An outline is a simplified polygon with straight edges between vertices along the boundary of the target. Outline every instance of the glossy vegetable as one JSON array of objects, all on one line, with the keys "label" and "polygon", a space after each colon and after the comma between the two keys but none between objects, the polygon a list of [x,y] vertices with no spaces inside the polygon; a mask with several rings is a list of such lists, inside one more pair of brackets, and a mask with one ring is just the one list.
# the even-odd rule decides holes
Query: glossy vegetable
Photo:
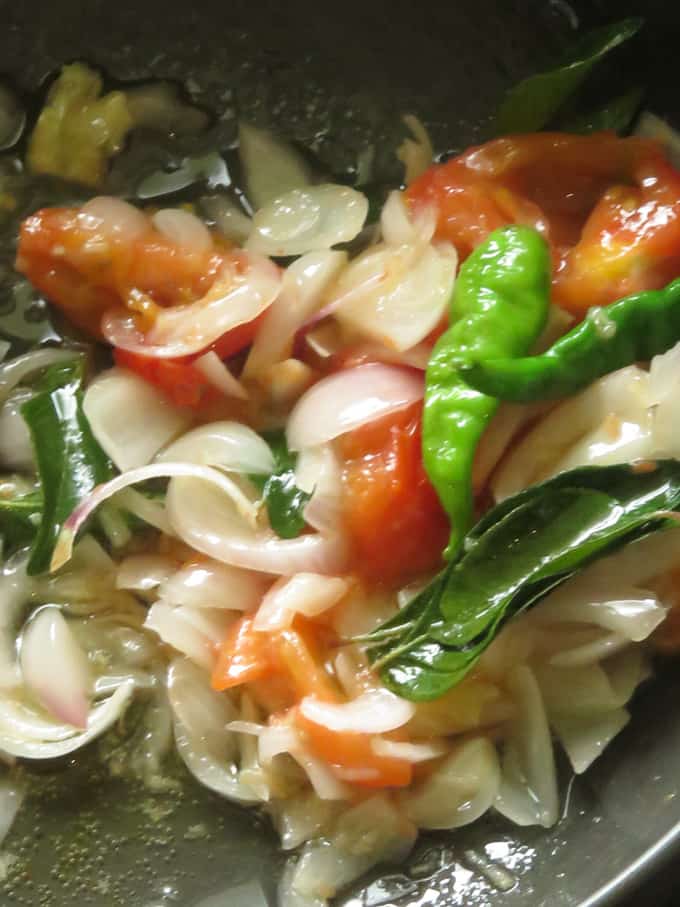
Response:
[{"label": "glossy vegetable", "polygon": [[305,526],[304,511],[306,505],[311,498],[311,494],[303,491],[296,485],[295,472],[297,456],[288,449],[284,432],[269,435],[266,439],[274,455],[275,463],[275,471],[269,476],[254,475],[250,478],[262,492],[267,509],[270,525],[280,538],[294,538],[300,535]]},{"label": "glossy vegetable", "polygon": [[570,47],[554,69],[531,76],[518,84],[507,95],[498,115],[497,128],[500,133],[530,132],[541,129],[546,126],[563,105],[581,86],[595,65],[613,50],[634,36],[644,24],[641,18],[629,18],[591,31],[582,36]]},{"label": "glossy vegetable", "polygon": [[33,545],[27,569],[30,574],[36,574],[48,569],[55,545],[64,524],[76,506],[89,496],[96,486],[111,477],[114,468],[94,438],[82,409],[83,385],[85,364],[83,357],[75,357],[71,362],[50,366],[37,386],[37,392],[21,409],[30,431],[40,478],[43,502],[42,520]]},{"label": "glossy vegetable", "polygon": [[680,505],[680,461],[668,460],[642,466],[588,467],[567,472],[541,485],[533,486],[491,510],[466,538],[463,554],[390,621],[371,634],[369,655],[385,684],[396,693],[413,701],[436,699],[466,676],[506,621],[532,605],[587,564],[632,541],[673,524],[666,515]]},{"label": "glossy vegetable", "polygon": [[505,400],[520,402],[565,397],[577,392],[600,376],[665,352],[680,340],[680,278],[662,290],[650,291],[625,298],[604,309],[592,309],[584,321],[559,340],[546,352],[540,355],[516,359],[484,359],[463,368],[466,380],[478,390]]},{"label": "glossy vegetable", "polygon": [[40,523],[43,503],[41,494],[23,479],[4,478],[0,483],[0,540],[2,557],[6,558],[16,549],[32,542]]},{"label": "glossy vegetable", "polygon": [[509,356],[522,355],[530,348],[545,324],[548,309],[549,259],[547,247],[541,237],[529,228],[514,226],[494,232],[462,265],[454,291],[450,327],[435,345],[426,373],[426,391],[423,421],[423,448],[425,468],[451,520],[450,555],[455,552],[469,524],[472,512],[472,466],[475,449],[483,431],[497,407],[497,399],[472,390],[461,375],[461,366],[472,359],[496,358],[501,349]]}]

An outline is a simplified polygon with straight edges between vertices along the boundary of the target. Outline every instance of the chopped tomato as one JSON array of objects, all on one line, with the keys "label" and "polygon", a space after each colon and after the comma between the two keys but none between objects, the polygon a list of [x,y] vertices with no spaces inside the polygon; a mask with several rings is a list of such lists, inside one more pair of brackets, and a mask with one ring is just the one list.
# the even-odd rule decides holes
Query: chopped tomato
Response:
[{"label": "chopped tomato", "polygon": [[114,356],[115,364],[133,371],[145,380],[159,389],[177,406],[183,406],[199,409],[220,399],[219,393],[201,372],[186,359],[169,359],[146,356],[115,347]]},{"label": "chopped tomato", "polygon": [[354,733],[333,731],[308,719],[298,712],[295,718],[295,723],[304,733],[306,743],[312,753],[329,764],[338,778],[362,787],[372,788],[405,787],[412,781],[413,770],[412,764],[402,759],[377,755],[372,749],[372,734]]},{"label": "chopped tomato", "polygon": [[276,658],[270,635],[254,630],[252,617],[245,616],[230,626],[220,648],[211,681],[212,687],[217,690],[223,690],[260,679],[275,672],[277,668]]},{"label": "chopped tomato", "polygon": [[101,317],[106,310],[125,304],[135,296],[148,296],[154,303],[164,306],[190,302],[202,296],[208,291],[225,259],[225,252],[217,249],[196,252],[178,245],[155,229],[149,218],[147,230],[130,239],[124,234],[103,233],[97,221],[75,208],[44,208],[26,219],[21,226],[16,266],[50,301],[64,311],[71,321],[94,336],[99,337]]},{"label": "chopped tomato", "polygon": [[448,520],[427,477],[422,463],[421,444],[422,404],[414,404],[408,408],[346,434],[339,440],[339,449],[344,461],[344,509],[346,524],[354,546],[357,572],[371,580],[394,583],[433,569],[440,565],[449,530]]}]

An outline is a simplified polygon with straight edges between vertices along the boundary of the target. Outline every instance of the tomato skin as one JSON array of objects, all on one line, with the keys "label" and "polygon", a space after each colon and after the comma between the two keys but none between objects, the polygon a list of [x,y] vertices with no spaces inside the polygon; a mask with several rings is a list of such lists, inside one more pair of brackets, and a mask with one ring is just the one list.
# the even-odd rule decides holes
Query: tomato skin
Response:
[{"label": "tomato skin", "polygon": [[188,359],[169,359],[147,356],[115,347],[114,352],[114,361],[118,366],[129,369],[160,390],[175,405],[199,410],[219,400],[220,394],[197,368]]},{"label": "tomato skin", "polygon": [[418,403],[346,434],[338,440],[339,451],[345,462],[343,476],[345,521],[354,549],[356,572],[371,581],[395,584],[422,573],[435,569],[440,565],[449,530],[448,520],[427,477],[422,463],[421,440],[422,404]]}]

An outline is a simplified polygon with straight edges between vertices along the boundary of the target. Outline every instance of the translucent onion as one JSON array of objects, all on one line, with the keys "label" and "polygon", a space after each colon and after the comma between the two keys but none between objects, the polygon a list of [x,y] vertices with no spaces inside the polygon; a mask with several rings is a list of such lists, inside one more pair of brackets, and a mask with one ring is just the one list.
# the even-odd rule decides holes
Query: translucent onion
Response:
[{"label": "translucent onion", "polygon": [[77,533],[93,511],[103,502],[129,486],[149,479],[176,476],[191,476],[203,482],[217,486],[236,503],[240,513],[252,523],[254,519],[253,505],[235,483],[224,474],[209,467],[188,463],[173,463],[164,462],[152,464],[128,471],[95,488],[92,494],[73,511],[64,525],[57,539],[50,567],[51,572],[56,571],[71,558]]},{"label": "translucent onion", "polygon": [[149,222],[147,216],[137,208],[119,198],[108,196],[98,196],[86,202],[81,208],[77,216],[79,227],[83,229],[107,238],[110,242],[120,242],[128,247],[133,244],[135,240],[149,230]]},{"label": "translucent onion", "polygon": [[413,245],[419,243],[429,243],[434,235],[437,219],[437,212],[435,206],[426,206],[415,212],[410,211],[405,201],[405,196],[403,192],[396,190],[390,193],[382,209],[380,221],[381,231],[384,242],[391,246]]},{"label": "translucent onion", "polygon": [[268,130],[261,129],[243,122],[239,122],[239,155],[245,175],[248,198],[255,209],[261,208],[277,197],[293,189],[308,185],[311,181],[311,173],[303,157],[288,143]]},{"label": "translucent onion", "polygon": [[371,746],[375,754],[382,757],[398,759],[414,763],[418,763],[440,757],[446,753],[449,748],[446,742],[442,740],[432,740],[425,742],[416,742],[412,743],[390,740],[376,736],[371,742]]},{"label": "translucent onion", "polygon": [[366,364],[330,375],[317,383],[300,399],[291,413],[287,425],[288,446],[292,451],[327,443],[344,433],[406,407],[422,398],[424,390],[422,378],[407,370],[392,366],[377,364]]},{"label": "translucent onion", "polygon": [[408,818],[420,828],[435,829],[448,829],[460,827],[474,822],[492,806],[499,790],[500,772],[495,747],[487,738],[474,738],[456,746],[453,751],[428,777],[402,796],[401,803]]},{"label": "translucent onion", "polygon": [[191,415],[173,406],[167,398],[146,381],[126,369],[113,368],[100,374],[87,388],[83,401],[83,409],[95,438],[120,471],[124,471],[146,465],[152,460],[157,452],[185,430],[191,422]]},{"label": "translucent onion", "polygon": [[300,712],[306,719],[335,732],[346,733],[383,733],[404,726],[415,714],[415,706],[384,688],[377,688],[366,692],[355,699],[345,703],[338,704],[322,701],[313,696],[306,696],[300,703]]},{"label": "translucent onion", "polygon": [[186,462],[215,467],[230,472],[268,474],[274,471],[275,465],[272,452],[264,440],[249,427],[237,422],[225,421],[206,424],[190,431],[162,451],[156,459],[160,462]]},{"label": "translucent onion", "polygon": [[230,371],[225,362],[219,359],[215,351],[210,351],[193,361],[193,367],[202,373],[214,387],[226,396],[244,400],[248,398],[248,393],[241,383]]},{"label": "translucent onion", "polygon": [[5,469],[26,472],[35,472],[34,452],[27,424],[22,415],[21,408],[32,396],[32,391],[28,389],[17,389],[0,408],[0,463]]},{"label": "translucent onion", "polygon": [[144,127],[148,129],[160,130],[174,134],[182,134],[198,132],[208,125],[209,118],[205,111],[187,102],[183,99],[177,86],[171,82],[160,81],[126,89],[125,93],[128,110],[136,127]]},{"label": "translucent onion", "polygon": [[425,172],[433,161],[434,152],[431,140],[425,127],[419,119],[414,114],[407,114],[402,117],[403,121],[411,133],[412,138],[405,138],[397,150],[397,157],[403,164],[405,169],[404,180],[408,186]]},{"label": "translucent onion", "polygon": [[162,601],[157,601],[150,607],[144,626],[158,634],[161,640],[188,657],[198,665],[208,671],[213,669],[216,657],[216,648],[223,640],[227,629],[234,620],[234,615],[226,610],[196,609],[184,607],[174,607]]},{"label": "translucent onion", "polygon": [[[505,745],[502,763],[502,778],[499,792],[494,804],[496,809],[507,818],[521,826],[537,824],[550,828],[557,821],[559,804],[553,750],[543,699],[535,677],[529,667],[521,665],[512,669],[508,678],[508,685],[517,705],[517,715],[511,729],[511,735]],[[569,695],[575,698],[578,694],[571,689]]]},{"label": "translucent onion", "polygon": [[252,223],[252,231],[246,243],[246,248],[259,253],[274,256],[302,255],[306,253],[330,248],[341,243],[350,242],[361,232],[368,212],[368,201],[363,194],[347,186],[327,184],[299,188],[280,194],[265,206],[256,211]]},{"label": "translucent onion", "polygon": [[615,737],[628,723],[630,716],[626,708],[617,708],[600,715],[573,717],[564,715],[551,716],[551,724],[560,742],[566,751],[575,773],[580,774],[586,771]]},{"label": "translucent onion", "polygon": [[260,763],[270,767],[277,755],[288,754],[304,769],[317,796],[322,800],[342,800],[350,797],[350,792],[346,785],[339,781],[326,763],[310,754],[303,745],[297,730],[289,724],[277,723],[266,727],[258,737],[258,750]]},{"label": "translucent onion", "polygon": [[66,621],[58,608],[48,607],[40,609],[37,615],[29,622],[22,636],[20,661],[24,683],[46,710],[57,719],[80,729],[87,728],[90,699],[93,683],[89,663],[85,654],[76,641]]},{"label": "translucent onion", "polygon": [[28,604],[34,585],[26,573],[27,551],[20,551],[5,561],[0,571],[0,601],[3,605],[0,609],[0,690],[18,686],[21,680],[17,659],[16,640],[19,621]]},{"label": "translucent onion", "polygon": [[322,445],[303,449],[298,456],[295,472],[296,486],[311,495],[305,507],[304,513],[305,521],[316,530],[327,532],[337,531],[341,518],[343,489],[341,467],[331,445]]},{"label": "translucent onion", "polygon": [[250,570],[244,570],[214,561],[204,560],[186,564],[163,582],[159,590],[159,596],[169,604],[186,606],[194,608],[213,608],[240,611],[254,611],[259,604],[271,580]]},{"label": "translucent onion", "polygon": [[[19,758],[34,759],[55,759],[71,753],[81,748],[110,728],[114,723],[120,719],[128,705],[134,689],[134,683],[128,682],[120,685],[113,695],[95,705],[89,713],[86,730],[75,734],[73,728],[43,724],[47,730],[51,727],[59,733],[58,739],[38,739],[26,736],[25,731],[12,722],[7,722],[5,704],[0,696],[0,750]],[[37,715],[31,721],[31,726],[41,722]]]},{"label": "translucent onion", "polygon": [[214,225],[215,229],[221,233],[225,238],[240,245],[244,243],[251,231],[252,227],[251,218],[245,213],[240,205],[227,195],[216,194],[201,198],[199,203],[201,210]]},{"label": "translucent onion", "polygon": [[146,592],[156,588],[170,577],[177,570],[177,563],[173,558],[163,555],[145,554],[127,556],[118,567],[116,577],[116,588],[121,589],[137,590]]},{"label": "translucent onion", "polygon": [[317,616],[335,605],[348,591],[349,583],[341,578],[324,576],[310,573],[299,573],[288,579],[282,579],[275,583],[266,594],[254,618],[253,628],[262,632],[281,630],[290,626],[296,614],[311,618]]},{"label": "translucent onion", "polygon": [[191,304],[179,305],[162,309],[157,313],[152,326],[145,334],[140,331],[133,316],[114,310],[105,315],[102,321],[102,331],[108,342],[115,346],[150,357],[169,358],[188,356],[204,351],[228,332],[255,319],[269,307],[280,291],[279,269],[268,259],[252,254],[240,253],[239,257],[226,262],[211,287],[203,298]]},{"label": "translucent onion", "polygon": [[680,342],[663,355],[654,357],[650,363],[649,380],[649,402],[652,409],[653,440],[654,454],[660,457],[678,457],[680,453],[680,431],[676,414],[675,405],[680,387]]},{"label": "translucent onion", "polygon": [[175,208],[158,210],[152,217],[152,222],[158,231],[176,245],[193,253],[201,254],[209,252],[213,247],[213,242],[209,231],[203,222],[194,214],[186,210]]},{"label": "translucent onion", "polygon": [[347,252],[323,250],[308,253],[291,264],[284,273],[281,293],[268,310],[259,328],[244,368],[244,377],[256,376],[273,364],[289,357],[293,349],[293,343],[296,333],[312,316],[318,309],[323,299],[323,295],[347,261]]},{"label": "translucent onion", "polygon": [[243,518],[227,495],[216,495],[204,482],[188,479],[175,479],[170,484],[167,497],[168,511],[173,528],[179,537],[196,550],[214,559],[230,565],[271,574],[290,575],[301,572],[308,572],[334,575],[342,571],[346,556],[345,544],[340,536],[324,536],[320,534],[304,534],[294,539],[281,539],[268,529],[254,529]]},{"label": "translucent onion", "polygon": [[55,363],[73,360],[75,353],[67,349],[45,348],[27,353],[15,358],[0,363],[0,403],[4,402],[15,387],[30,375]]}]

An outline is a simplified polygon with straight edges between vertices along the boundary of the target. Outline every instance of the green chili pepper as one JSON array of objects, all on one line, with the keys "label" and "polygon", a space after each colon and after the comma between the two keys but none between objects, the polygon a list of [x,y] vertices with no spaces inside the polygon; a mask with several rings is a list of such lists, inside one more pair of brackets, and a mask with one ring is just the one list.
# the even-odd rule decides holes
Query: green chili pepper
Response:
[{"label": "green chili pepper", "polygon": [[570,331],[543,354],[519,359],[482,357],[464,367],[465,379],[475,388],[499,398],[519,402],[566,397],[578,391],[599,377],[640,360],[647,360],[666,351],[680,340],[680,279],[676,279],[664,289],[644,292],[626,297],[606,307],[591,310],[582,323]]},{"label": "green chili pepper", "polygon": [[447,556],[454,555],[469,525],[472,513],[471,473],[474,453],[481,434],[498,405],[497,399],[474,390],[462,376],[461,367],[473,361],[525,354],[545,326],[548,308],[550,261],[547,245],[537,232],[523,226],[510,226],[494,231],[469,257],[461,267],[451,303],[451,326],[436,344],[427,368],[423,434],[423,454],[426,470],[451,520],[452,530]]}]

